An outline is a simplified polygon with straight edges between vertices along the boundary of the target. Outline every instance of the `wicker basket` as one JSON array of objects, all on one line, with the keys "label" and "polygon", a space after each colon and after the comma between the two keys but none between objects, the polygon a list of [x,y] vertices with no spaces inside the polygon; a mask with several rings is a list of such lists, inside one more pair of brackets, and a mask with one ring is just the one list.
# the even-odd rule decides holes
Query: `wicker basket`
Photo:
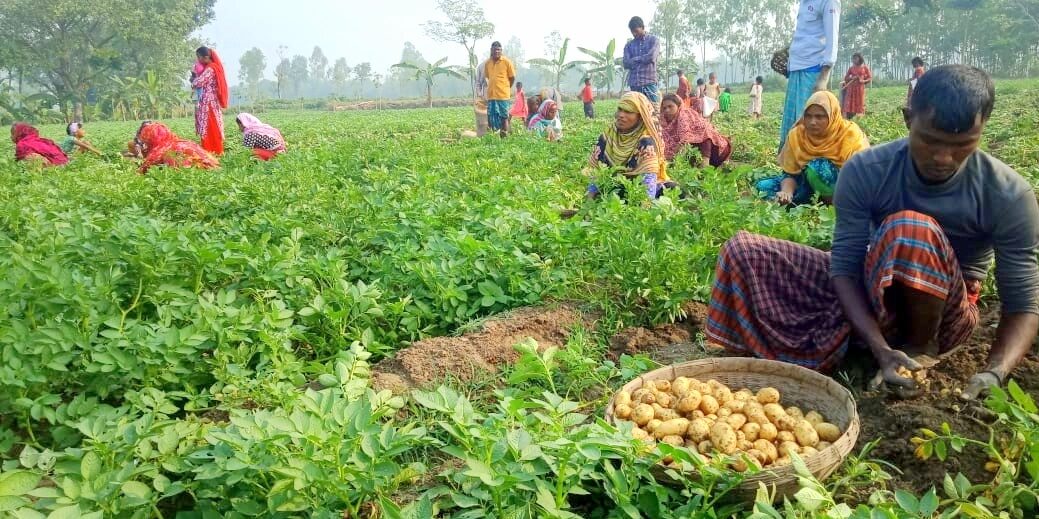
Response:
[{"label": "wicker basket", "polygon": [[789,57],[789,47],[784,48],[774,52],[770,64],[772,69],[785,77],[789,77],[789,71],[788,67]]},{"label": "wicker basket", "polygon": [[[819,452],[804,459],[806,465],[813,475],[822,480],[834,472],[854,448],[859,432],[860,424],[854,399],[848,390],[829,377],[796,365],[774,361],[750,358],[714,358],[678,364],[649,372],[629,382],[622,388],[631,392],[642,387],[643,383],[650,380],[672,380],[680,375],[705,381],[715,379],[735,390],[745,387],[755,391],[765,387],[774,387],[781,392],[783,406],[797,406],[803,409],[817,410],[844,432],[836,442]],[[764,483],[777,500],[791,496],[800,488],[792,465],[787,465],[767,469],[746,478],[735,492],[737,499],[753,500],[760,484]],[[613,408],[614,404],[612,397],[605,414],[606,420],[614,424]],[[664,484],[671,480],[662,469],[654,473]]]}]

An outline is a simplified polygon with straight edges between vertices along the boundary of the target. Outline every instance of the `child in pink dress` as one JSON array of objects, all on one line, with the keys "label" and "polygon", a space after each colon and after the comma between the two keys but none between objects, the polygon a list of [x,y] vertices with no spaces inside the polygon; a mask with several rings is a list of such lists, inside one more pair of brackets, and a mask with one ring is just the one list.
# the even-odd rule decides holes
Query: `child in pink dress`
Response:
[{"label": "child in pink dress", "polygon": [[[513,106],[510,111],[510,117],[519,118],[523,121],[526,121],[529,114],[527,100],[526,100],[522,82],[516,82],[516,95]],[[526,128],[526,123],[524,122],[523,127]]]},{"label": "child in pink dress", "polygon": [[[192,70],[192,73],[190,77],[190,81],[194,82],[196,78],[204,72],[205,68],[201,62],[197,61],[196,62]],[[194,99],[200,99],[202,95],[202,88],[195,88],[194,91],[195,95]]]}]

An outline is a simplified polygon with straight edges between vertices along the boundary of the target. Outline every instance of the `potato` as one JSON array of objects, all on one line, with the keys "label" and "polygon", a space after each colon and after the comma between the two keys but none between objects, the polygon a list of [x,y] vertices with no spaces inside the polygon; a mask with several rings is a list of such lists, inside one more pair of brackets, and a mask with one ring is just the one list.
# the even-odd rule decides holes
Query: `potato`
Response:
[{"label": "potato", "polygon": [[819,452],[816,448],[809,446],[802,446],[801,457],[806,458]]},{"label": "potato", "polygon": [[691,419],[703,418],[706,416],[701,410],[697,409],[693,411],[690,414]]},{"label": "potato", "polygon": [[655,386],[658,392],[667,393],[671,391],[672,386],[671,381],[667,380],[655,380]]},{"label": "potato", "polygon": [[715,414],[720,418],[723,419],[729,417],[732,413],[731,409],[726,408],[722,408],[718,409]]},{"label": "potato", "polygon": [[673,419],[680,418],[680,416],[678,412],[672,409],[658,408],[660,409],[655,409],[654,419],[655,418],[665,422]]},{"label": "potato", "polygon": [[820,441],[816,446],[815,448],[820,451],[824,451],[823,450],[832,446],[832,443],[824,441]]},{"label": "potato", "polygon": [[700,409],[707,415],[714,414],[720,407],[717,401],[714,397],[709,394],[705,394],[707,395],[703,395],[700,404]]},{"label": "potato", "polygon": [[764,404],[777,404],[780,400],[780,392],[776,389],[769,386],[758,391],[756,398],[759,403]]},{"label": "potato", "polygon": [[760,466],[766,465],[770,461],[767,455],[763,451],[753,448],[746,451],[746,454],[757,462]]},{"label": "potato", "polygon": [[739,401],[746,402],[753,400],[755,400],[755,394],[748,389],[744,388],[733,394],[734,399]]},{"label": "potato", "polygon": [[720,404],[724,404],[734,399],[730,390],[727,387],[723,386],[714,390],[714,395]]},{"label": "potato", "polygon": [[747,421],[746,416],[740,413],[736,413],[729,416],[724,420],[735,430],[740,430]]},{"label": "potato", "polygon": [[626,404],[620,404],[614,406],[614,415],[619,418],[627,420],[632,416],[633,410],[630,405]]},{"label": "potato", "polygon": [[820,422],[814,426],[820,440],[830,443],[832,443],[838,440],[842,434],[840,429],[835,424],[824,422]]},{"label": "potato", "polygon": [[651,436],[644,430],[638,427],[633,427],[632,432],[632,437],[636,439],[645,441],[646,440],[650,440]]},{"label": "potato", "polygon": [[705,419],[710,420],[708,421],[714,422],[718,420],[718,416],[714,414],[709,414],[705,416]]},{"label": "potato", "polygon": [[655,437],[660,439],[666,436],[684,436],[686,433],[690,423],[686,418],[675,418],[662,422],[653,432]]},{"label": "potato", "polygon": [[767,417],[770,422],[776,423],[779,417],[783,416],[787,416],[784,408],[778,404],[774,403],[768,403],[763,406],[764,413]]},{"label": "potato", "polygon": [[737,440],[740,441],[746,440],[746,434],[741,430],[735,430],[737,436]]},{"label": "potato", "polygon": [[825,421],[824,417],[819,413],[815,411],[811,411],[804,415],[804,419],[813,425],[813,426],[817,424]]},{"label": "potato", "polygon": [[697,451],[702,454],[710,454],[714,449],[714,447],[710,440],[704,440],[699,442],[697,446]]},{"label": "potato", "polygon": [[680,436],[676,435],[669,435],[665,436],[661,439],[661,443],[665,443],[677,447],[682,447],[684,443],[684,439]]},{"label": "potato", "polygon": [[685,448],[690,450],[694,452],[698,452],[697,447],[697,442],[694,441],[690,439],[686,439],[683,445]]},{"label": "potato", "polygon": [[645,426],[646,432],[654,433],[659,426],[664,422],[654,418],[649,421]]},{"label": "potato", "polygon": [[687,431],[687,437],[697,442],[701,442],[704,440],[709,439],[711,426],[705,419],[694,419],[689,425]]},{"label": "potato", "polygon": [[754,448],[764,454],[768,461],[775,461],[778,457],[778,450],[776,446],[768,440],[760,439],[752,443]]},{"label": "potato", "polygon": [[737,440],[737,450],[746,452],[754,447],[753,442],[745,440]]},{"label": "potato", "polygon": [[666,408],[670,408],[674,400],[673,396],[667,393],[661,392],[654,393],[655,402],[661,406]]},{"label": "potato", "polygon": [[777,427],[781,431],[791,431],[792,433],[798,422],[798,420],[791,416],[787,415],[783,415],[778,417],[773,422]]},{"label": "potato", "polygon": [[677,401],[676,408],[680,413],[689,413],[695,411],[699,407],[701,400],[701,396],[698,390],[688,390],[682,398]]},{"label": "potato", "polygon": [[711,387],[712,391],[712,395],[716,396],[719,390],[723,389],[728,391],[728,387],[722,383],[714,379],[707,380],[707,385]]},{"label": "potato", "polygon": [[656,393],[648,390],[643,393],[641,393],[638,401],[641,403],[652,404],[656,403]]},{"label": "potato", "polygon": [[690,386],[690,380],[686,377],[678,377],[671,383],[671,392],[676,396],[680,398],[684,396],[689,392]]},{"label": "potato", "polygon": [[787,456],[783,456],[774,461],[773,466],[778,467],[791,464],[791,459]]},{"label": "potato", "polygon": [[735,433],[731,426],[723,422],[718,422],[713,425],[711,429],[710,436],[711,443],[720,451],[725,454],[731,454],[736,451],[738,445]]},{"label": "potato", "polygon": [[814,447],[820,442],[820,437],[815,428],[810,423],[805,420],[799,420],[795,425],[793,432],[799,445],[803,447]]},{"label": "potato", "polygon": [[781,457],[788,456],[792,453],[800,453],[801,450],[799,445],[795,442],[786,441],[780,444],[778,451]]},{"label": "potato", "polygon": [[642,387],[644,389],[651,392],[655,392],[657,391],[656,380],[648,380],[650,381],[645,381]]},{"label": "potato", "polygon": [[736,472],[740,473],[744,472],[748,469],[748,465],[746,461],[741,458],[737,458],[731,462],[730,467]]},{"label": "potato", "polygon": [[696,389],[704,396],[710,395],[713,396],[714,388],[710,385],[706,383],[700,383],[699,386],[691,386],[692,389]]},{"label": "potato", "polygon": [[760,425],[759,438],[769,441],[772,441],[776,439],[778,435],[778,431],[774,424],[768,423]]},{"label": "potato", "polygon": [[796,436],[790,431],[780,431],[777,435],[776,441],[780,443],[787,442],[792,442],[796,443]]},{"label": "potato", "polygon": [[741,428],[741,432],[745,434],[746,439],[752,442],[756,441],[758,439],[761,428],[761,425],[753,422],[748,422]]},{"label": "potato", "polygon": [[652,392],[645,388],[640,388],[631,393],[632,402],[636,404],[641,403],[654,403],[652,402],[643,402],[643,399],[648,395],[652,395]]},{"label": "potato", "polygon": [[738,412],[742,413],[746,406],[746,402],[742,400],[733,399],[726,402],[722,407],[728,409],[734,412]]},{"label": "potato", "polygon": [[804,415],[803,411],[799,408],[795,406],[791,406],[786,408],[786,413],[791,416],[797,419],[803,419]]},{"label": "potato", "polygon": [[643,403],[637,405],[633,410],[631,417],[636,424],[640,426],[645,426],[654,416],[654,410],[652,406],[648,404]]},{"label": "potato", "polygon": [[615,407],[619,405],[630,405],[632,401],[631,393],[625,390],[622,390],[616,394],[614,401]]},{"label": "potato", "polygon": [[745,408],[743,415],[747,416],[747,417],[750,422],[756,423],[762,426],[767,424],[771,424],[771,422],[765,414],[763,410],[759,408]]}]

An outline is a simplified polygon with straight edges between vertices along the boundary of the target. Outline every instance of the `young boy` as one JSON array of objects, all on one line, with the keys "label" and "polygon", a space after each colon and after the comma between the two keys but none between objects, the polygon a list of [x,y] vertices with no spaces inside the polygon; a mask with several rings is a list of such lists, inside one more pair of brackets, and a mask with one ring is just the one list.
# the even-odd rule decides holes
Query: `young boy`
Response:
[{"label": "young boy", "polygon": [[66,131],[67,135],[60,145],[60,147],[65,154],[69,156],[78,148],[81,151],[89,151],[99,156],[102,154],[95,147],[85,140],[85,131],[83,123],[74,123],[68,125]]},{"label": "young boy", "polygon": [[729,112],[731,105],[731,92],[730,88],[726,87],[723,92],[719,97],[720,111],[724,113]]},{"label": "young boy", "polygon": [[754,85],[751,87],[750,96],[750,105],[748,111],[755,119],[760,119],[762,112],[763,79],[762,76],[756,76]]},{"label": "young boy", "polygon": [[584,82],[584,86],[581,92],[581,96],[584,107],[584,111],[586,118],[593,119],[595,118],[594,105],[594,95],[591,84],[590,78],[585,78]]}]

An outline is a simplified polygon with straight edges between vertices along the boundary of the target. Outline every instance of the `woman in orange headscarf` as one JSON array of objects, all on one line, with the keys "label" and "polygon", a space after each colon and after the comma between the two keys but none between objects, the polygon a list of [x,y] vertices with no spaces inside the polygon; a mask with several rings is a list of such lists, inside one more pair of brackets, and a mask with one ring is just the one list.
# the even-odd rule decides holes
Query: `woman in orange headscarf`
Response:
[{"label": "woman in orange headscarf", "polygon": [[757,187],[764,197],[785,204],[799,204],[808,202],[816,193],[823,202],[828,203],[832,197],[840,169],[856,153],[869,147],[869,141],[857,124],[844,118],[841,112],[841,105],[835,95],[828,91],[814,93],[808,100],[802,117],[789,132],[784,146],[779,157],[779,164],[785,173],[781,176],[758,181]]},{"label": "woman in orange headscarf", "polygon": [[224,138],[222,109],[227,108],[229,100],[229,92],[226,77],[223,66],[215,50],[205,47],[199,47],[196,52],[199,62],[205,67],[204,71],[192,81],[192,87],[202,90],[197,102],[195,115],[196,123],[196,133],[200,137],[203,148],[216,155],[222,155]]},{"label": "woman in orange headscarf", "polygon": [[145,158],[138,172],[143,175],[152,167],[161,165],[173,168],[187,168],[212,169],[219,167],[219,161],[196,143],[178,137],[163,123],[147,122],[141,126],[135,139]]}]

